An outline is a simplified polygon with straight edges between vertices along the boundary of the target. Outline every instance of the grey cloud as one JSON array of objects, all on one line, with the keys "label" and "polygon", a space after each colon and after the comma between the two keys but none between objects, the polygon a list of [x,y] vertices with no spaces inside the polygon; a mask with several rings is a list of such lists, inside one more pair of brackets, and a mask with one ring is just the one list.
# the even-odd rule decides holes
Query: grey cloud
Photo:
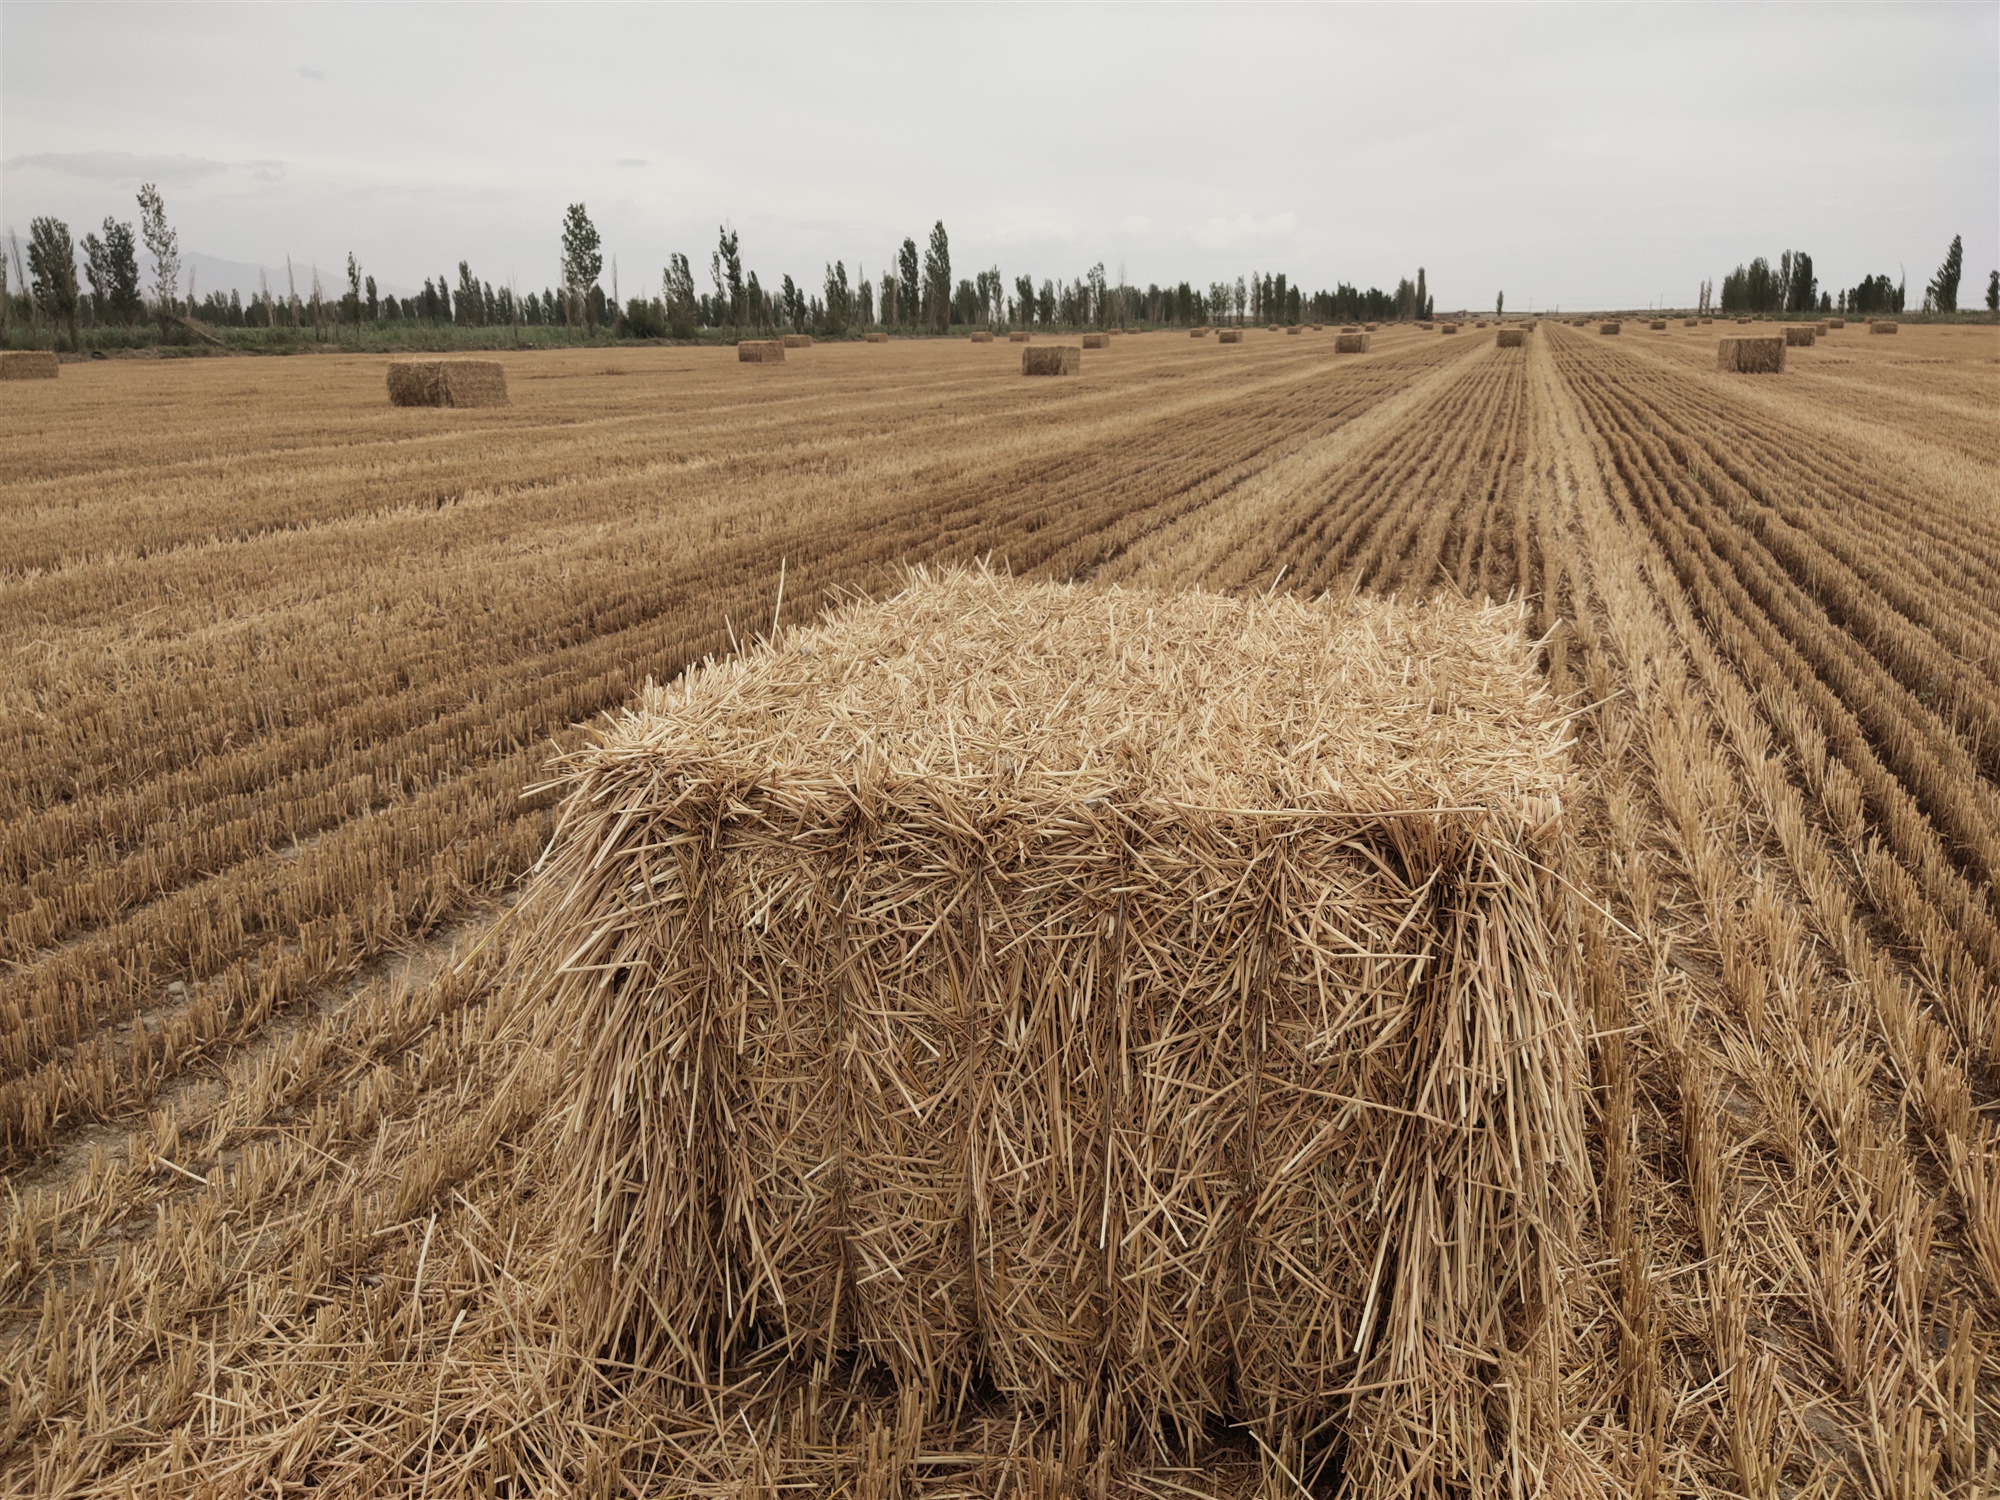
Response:
[{"label": "grey cloud", "polygon": [[189,155],[145,156],[122,152],[90,151],[86,152],[42,152],[8,157],[3,165],[8,170],[40,170],[89,179],[114,181],[125,180],[171,183],[195,181],[231,171],[232,163]]},{"label": "grey cloud", "polygon": [[298,77],[318,82],[326,82],[327,74],[319,69],[307,67],[301,67],[295,70]]},{"label": "grey cloud", "polygon": [[650,165],[646,159],[633,157],[618,158],[614,165],[621,168],[642,168]]}]

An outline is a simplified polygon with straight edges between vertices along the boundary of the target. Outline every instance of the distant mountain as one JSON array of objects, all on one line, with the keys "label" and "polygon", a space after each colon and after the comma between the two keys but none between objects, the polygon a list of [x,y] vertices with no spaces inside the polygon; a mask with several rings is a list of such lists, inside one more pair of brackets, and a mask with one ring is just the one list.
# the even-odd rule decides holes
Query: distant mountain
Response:
[{"label": "distant mountain", "polygon": [[[288,291],[285,263],[262,266],[229,260],[199,252],[189,252],[183,255],[183,292],[188,271],[193,271],[197,299],[204,298],[211,292],[236,290],[246,303],[258,294],[260,268],[273,296],[282,300]],[[318,266],[323,294],[331,300],[345,292],[345,260],[332,264]],[[293,259],[292,273],[300,299],[309,298],[314,267],[311,260]],[[402,297],[414,296],[418,289],[378,280],[378,294]],[[150,262],[142,255],[142,281],[150,275]]]}]

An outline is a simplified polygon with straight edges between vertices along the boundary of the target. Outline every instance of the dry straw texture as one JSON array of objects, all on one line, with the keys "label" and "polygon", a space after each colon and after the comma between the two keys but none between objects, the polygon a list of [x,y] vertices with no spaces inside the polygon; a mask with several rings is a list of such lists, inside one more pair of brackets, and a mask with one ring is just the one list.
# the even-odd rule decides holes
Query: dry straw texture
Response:
[{"label": "dry straw texture", "polygon": [[386,375],[390,403],[397,406],[468,407],[504,406],[509,402],[504,368],[498,361],[455,359],[391,362]]},{"label": "dry straw texture", "polygon": [[1665,331],[1667,327],[1666,320],[1649,320],[1649,329],[1652,331]]},{"label": "dry straw texture", "polygon": [[1617,321],[1605,321],[1600,324],[1599,332],[1604,335],[1620,335],[1622,324]]},{"label": "dry straw texture", "polygon": [[1196,327],[1189,330],[1191,338],[1199,339],[1204,337],[1208,334],[1210,330],[1204,327]]},{"label": "dry straw texture", "polygon": [[52,351],[0,351],[0,379],[16,380],[23,379],[58,379],[60,364],[58,356]]},{"label": "dry straw texture", "polygon": [[1031,333],[1022,329],[1009,333],[1009,341],[1015,343],[1028,343],[1031,338]]},{"label": "dry straw texture", "polygon": [[1305,330],[1299,325],[1293,325],[1286,328],[1287,335],[1299,335]]},{"label": "dry straw texture", "polygon": [[1683,328],[1694,328],[1699,326],[1700,319],[1692,318],[1688,318],[1683,321]]},{"label": "dry straw texture", "polygon": [[871,331],[864,336],[868,343],[888,343],[891,336],[885,331]]},{"label": "dry straw texture", "polygon": [[1277,323],[1272,323],[1267,326],[1267,331],[1273,333],[1280,333],[1283,326]]},{"label": "dry straw texture", "polygon": [[813,337],[805,334],[789,334],[782,336],[780,342],[785,349],[808,348],[813,346]]},{"label": "dry straw texture", "polygon": [[1082,350],[1076,345],[1043,345],[1024,348],[1022,355],[1022,374],[1027,375],[1074,375],[1080,372]]},{"label": "dry straw texture", "polygon": [[1870,334],[1885,334],[1892,335],[1897,332],[1899,325],[1892,321],[1883,320],[1870,322],[1869,328]]},{"label": "dry straw texture", "polygon": [[993,332],[989,330],[974,331],[970,336],[970,343],[991,343],[996,341]]},{"label": "dry straw texture", "polygon": [[1086,333],[1082,339],[1082,347],[1087,349],[1098,348],[1109,348],[1109,335],[1104,333]]},{"label": "dry straw texture", "polygon": [[977,1382],[1051,1413],[1083,1403],[1109,1445],[1226,1416],[1291,1452],[1344,1422],[1368,1435],[1347,1472],[1385,1496],[1419,1473],[1481,1474],[1546,1439],[1525,1411],[1489,1422],[1493,1349],[1553,1348],[1584,1167],[1577,1021],[1561,969],[1560,888],[1541,872],[1566,860],[1567,722],[1541,684],[1514,609],[1089,590],[961,571],[654,690],[561,766],[565,808],[528,902],[522,993],[538,1008],[540,1048],[576,1058],[559,1124],[577,1325],[647,1369],[699,1380],[743,1348],[861,1357],[930,1410]]},{"label": "dry straw texture", "polygon": [[1722,371],[1740,373],[1780,373],[1785,367],[1785,352],[1789,339],[1783,336],[1758,334],[1723,337],[1718,344],[1717,368]]},{"label": "dry straw texture", "polygon": [[1845,320],[1841,318],[1826,319],[1829,330],[1842,330],[1845,326]]},{"label": "dry straw texture", "polygon": [[1518,328],[1502,328],[1497,331],[1496,340],[1498,347],[1507,348],[1517,348],[1526,346],[1526,330]]},{"label": "dry straw texture", "polygon": [[1441,334],[1454,335],[1460,332],[1460,326],[1456,323],[1443,323],[1440,328]]},{"label": "dry straw texture", "polygon": [[782,363],[785,359],[785,345],[777,340],[744,340],[737,345],[739,362],[748,363]]},{"label": "dry straw texture", "polygon": [[1814,326],[1796,324],[1787,326],[1784,330],[1784,342],[1787,347],[1812,347],[1815,341],[1816,333]]},{"label": "dry straw texture", "polygon": [[1217,342],[1233,344],[1242,342],[1242,329],[1227,329],[1219,332]]},{"label": "dry straw texture", "polygon": [[1369,347],[1369,335],[1363,332],[1341,332],[1336,334],[1335,353],[1366,353]]}]

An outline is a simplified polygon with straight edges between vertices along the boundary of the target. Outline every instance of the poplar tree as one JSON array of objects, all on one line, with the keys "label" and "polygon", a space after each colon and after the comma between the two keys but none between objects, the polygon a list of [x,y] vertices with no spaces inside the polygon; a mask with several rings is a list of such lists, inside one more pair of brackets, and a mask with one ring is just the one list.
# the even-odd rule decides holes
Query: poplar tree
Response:
[{"label": "poplar tree", "polygon": [[684,254],[673,253],[663,273],[663,297],[671,336],[677,339],[693,339],[696,335],[698,310],[696,293],[688,260]]},{"label": "poplar tree", "polygon": [[587,294],[595,285],[603,264],[600,238],[582,202],[569,205],[561,232],[561,262],[564,290],[570,304],[572,324],[581,317],[589,324],[594,322],[594,312]]},{"label": "poplar tree", "polygon": [[924,314],[924,289],[919,277],[919,260],[917,247],[913,239],[906,237],[898,254],[898,289],[900,301],[901,321],[912,327],[916,327]]},{"label": "poplar tree", "polygon": [[179,283],[180,259],[177,234],[166,222],[163,200],[155,184],[144,183],[137,196],[141,214],[141,235],[148,250],[155,260],[154,292],[164,338],[172,312]]},{"label": "poplar tree", "polygon": [[1962,238],[1955,235],[1942,265],[1927,286],[1927,295],[1936,311],[1949,313],[1957,311],[1958,290],[1962,269]]},{"label": "poplar tree", "polygon": [[28,255],[33,299],[54,324],[67,324],[73,349],[79,347],[77,316],[78,289],[75,265],[75,251],[67,224],[51,216],[32,219]]},{"label": "poplar tree", "polygon": [[953,292],[948,237],[941,220],[934,224],[926,250],[924,268],[925,310],[932,329],[941,333],[949,330]]}]

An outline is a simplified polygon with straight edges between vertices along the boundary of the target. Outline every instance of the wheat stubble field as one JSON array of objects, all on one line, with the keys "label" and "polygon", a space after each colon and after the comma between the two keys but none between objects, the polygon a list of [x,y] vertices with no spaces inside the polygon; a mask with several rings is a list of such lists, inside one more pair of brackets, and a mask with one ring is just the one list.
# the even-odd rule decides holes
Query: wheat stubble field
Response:
[{"label": "wheat stubble field", "polygon": [[1583,936],[1590,1056],[1588,1248],[1563,1290],[1573,1355],[1546,1381],[1497,1381],[1494,1422],[1533,1406],[1564,1436],[1523,1493],[1969,1496],[2000,1480],[2000,337],[1991,328],[1844,329],[1762,378],[1716,373],[1713,328],[1543,324],[1518,348],[1385,325],[1366,354],[1335,356],[1332,331],[1222,345],[1166,332],[1115,338],[1072,379],[1021,380],[1017,348],[938,342],[822,346],[749,367],[723,349],[506,355],[512,405],[476,411],[390,409],[379,357],[96,362],[0,397],[0,1255],[0,1487],[11,1493],[779,1494],[1297,1493],[1268,1454],[1196,1463],[1166,1452],[1078,1476],[1036,1424],[964,1405],[948,1430],[866,1383],[746,1384],[706,1403],[635,1405],[616,1370],[562,1353],[531,1206],[552,1164],[526,1149],[538,1098],[490,1099],[500,912],[552,831],[542,769],[586,721],[773,626],[809,620],[833,597],[893,589],[905,564],[986,559],[1023,577],[1214,589],[1519,598],[1551,688],[1573,704],[1584,855],[1568,877],[1604,910]]}]

